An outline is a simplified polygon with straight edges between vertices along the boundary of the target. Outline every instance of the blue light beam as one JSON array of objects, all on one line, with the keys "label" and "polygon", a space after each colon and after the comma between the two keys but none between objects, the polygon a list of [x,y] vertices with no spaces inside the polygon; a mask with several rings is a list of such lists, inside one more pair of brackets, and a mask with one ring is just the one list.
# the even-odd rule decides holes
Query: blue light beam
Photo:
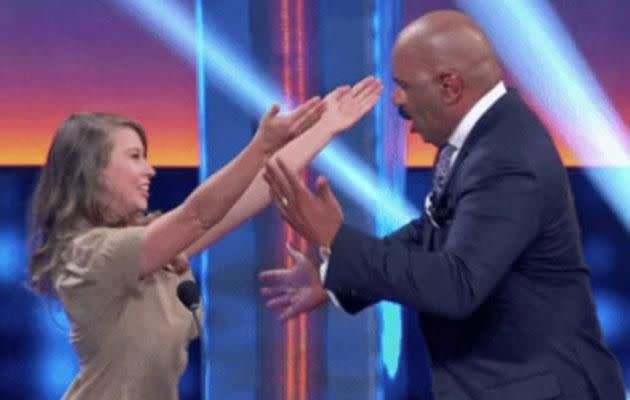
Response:
[{"label": "blue light beam", "polygon": [[[561,128],[559,132],[581,160],[591,160],[605,165],[628,166],[630,162],[630,136],[627,128],[604,93],[595,76],[556,14],[549,2],[538,0],[519,2],[459,1],[458,5],[472,16],[482,25],[492,40],[500,56],[530,97],[534,98],[554,119]],[[591,168],[586,170],[588,176],[626,227],[630,230],[630,209],[627,205],[630,198],[630,172],[625,168]]]},{"label": "blue light beam", "polygon": [[[169,0],[111,0],[141,22],[144,27],[154,33],[177,53],[193,65],[197,63],[197,54],[203,54],[203,65],[205,69],[205,77],[213,82],[236,102],[257,118],[272,104],[283,97],[280,90],[270,85],[245,57],[239,56],[226,46],[227,38],[220,36],[208,29],[204,29],[202,51],[198,45],[199,34],[195,28],[195,17],[184,10],[181,5]],[[379,215],[379,210],[386,215],[390,230],[401,225],[418,216],[418,211],[412,206],[393,189],[381,186],[378,178],[363,161],[354,155],[340,143],[334,142],[327,147],[316,160],[314,165],[321,170],[335,183],[359,204],[374,215]]]},{"label": "blue light beam", "polygon": [[281,91],[271,85],[246,57],[233,46],[228,47],[226,37],[211,29],[208,24],[204,26],[202,47],[198,45],[199,33],[196,28],[195,17],[192,12],[188,12],[179,4],[171,0],[110,0],[136,19],[148,30],[154,34],[174,51],[194,66],[200,64],[197,60],[198,54],[203,56],[203,65],[206,70],[205,78],[243,108],[257,117],[261,115],[274,103],[283,98]]},{"label": "blue light beam", "polygon": [[[394,107],[388,106],[383,102],[379,102],[374,109],[375,123],[375,157],[380,185],[391,185],[399,196],[404,193],[406,172],[406,134],[405,125]],[[395,89],[389,60],[396,34],[400,27],[402,17],[401,2],[397,0],[376,0],[374,4],[372,20],[373,48],[373,60],[376,77],[383,81],[384,93],[392,93]],[[378,304],[378,312],[380,316],[380,357],[385,372],[390,381],[394,381],[400,366],[401,344],[403,335],[401,306],[391,302],[383,301]],[[399,219],[390,219],[390,214],[383,210],[376,216],[376,233],[380,236],[390,233],[392,226],[399,226],[405,220],[417,215],[417,210],[411,209]],[[377,399],[384,399],[385,382],[380,382],[377,391]]]}]

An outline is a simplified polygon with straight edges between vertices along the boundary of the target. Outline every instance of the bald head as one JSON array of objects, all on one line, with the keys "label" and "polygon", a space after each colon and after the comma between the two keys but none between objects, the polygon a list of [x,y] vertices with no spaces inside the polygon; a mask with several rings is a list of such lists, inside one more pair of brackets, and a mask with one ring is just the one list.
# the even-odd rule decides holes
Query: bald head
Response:
[{"label": "bald head", "polygon": [[403,108],[413,121],[417,130],[426,140],[439,146],[445,143],[459,121],[478,100],[502,79],[500,64],[488,39],[479,26],[469,17],[461,12],[450,10],[443,10],[427,14],[412,22],[401,31],[395,43],[393,54],[393,73],[398,86],[395,96],[396,103]]},{"label": "bald head", "polygon": [[480,86],[481,90],[490,88],[502,78],[501,71],[492,46],[481,28],[469,17],[461,12],[450,10],[443,10],[427,14],[410,23],[398,36],[394,51],[399,52],[412,63],[417,63],[435,71],[454,71],[462,75],[470,85]]}]

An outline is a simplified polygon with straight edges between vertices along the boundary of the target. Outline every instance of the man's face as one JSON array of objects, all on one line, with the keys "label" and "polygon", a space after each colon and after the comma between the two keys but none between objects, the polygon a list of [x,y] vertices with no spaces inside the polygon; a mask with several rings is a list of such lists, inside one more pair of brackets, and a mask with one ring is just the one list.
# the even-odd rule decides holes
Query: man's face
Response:
[{"label": "man's face", "polygon": [[393,54],[393,73],[396,86],[393,99],[396,106],[402,109],[412,122],[411,132],[421,135],[424,140],[438,146],[443,145],[449,138],[451,127],[446,112],[446,107],[442,98],[441,83],[439,77],[428,61],[424,62],[416,55],[410,53],[408,49],[397,46]]}]

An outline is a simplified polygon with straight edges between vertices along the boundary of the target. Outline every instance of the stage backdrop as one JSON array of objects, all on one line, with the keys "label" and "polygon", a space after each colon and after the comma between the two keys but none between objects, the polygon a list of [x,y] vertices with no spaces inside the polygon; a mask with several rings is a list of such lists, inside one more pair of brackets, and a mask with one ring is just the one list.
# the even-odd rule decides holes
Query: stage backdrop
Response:
[{"label": "stage backdrop", "polygon": [[[0,5],[0,222],[0,317],[0,398],[59,398],[78,367],[67,340],[67,323],[57,309],[48,307],[24,288],[26,261],[26,205],[55,128],[72,112],[91,110],[117,112],[139,120],[149,132],[149,160],[159,168],[151,206],[165,210],[177,204],[196,185],[200,159],[197,65],[189,50],[179,52],[172,44],[195,33],[193,20],[184,21],[189,29],[176,32],[180,16],[164,6],[172,3],[189,15],[194,15],[195,0],[148,1],[132,0],[88,1],[4,0]],[[568,166],[580,219],[586,257],[593,270],[593,284],[600,318],[608,341],[626,369],[626,379],[630,381],[630,325],[621,313],[630,307],[630,278],[625,261],[630,257],[627,227],[588,178],[591,172],[615,170],[620,174],[629,174],[630,159],[611,165],[601,158],[577,157],[562,137],[571,133],[567,126],[557,126],[536,97],[525,96],[553,131],[560,151]],[[306,55],[313,93],[330,89],[335,84],[357,79],[371,61],[357,58],[366,53],[350,39],[365,36],[367,48],[377,41],[366,28],[382,20],[383,7],[402,5],[402,24],[434,8],[478,5],[486,2],[437,0],[415,1],[326,0],[310,3],[302,20],[317,21],[326,29],[310,41],[299,41],[306,28],[295,25],[304,0],[261,2],[254,1],[232,2],[232,7],[248,2],[247,12],[259,18],[266,6],[271,14],[268,21],[308,47],[299,49]],[[551,10],[558,16],[622,121],[630,124],[630,88],[625,76],[630,67],[629,5],[615,1],[557,0]],[[224,347],[217,365],[228,364],[232,349],[248,356],[242,370],[256,374],[239,381],[235,376],[207,390],[224,390],[216,398],[250,398],[258,389],[264,399],[282,393],[286,396],[306,385],[292,371],[280,371],[284,376],[269,382],[260,377],[279,375],[264,369],[284,363],[287,358],[277,355],[288,349],[289,340],[279,344],[268,337],[282,330],[258,301],[253,273],[260,265],[254,260],[237,275],[227,275],[216,281],[227,295],[247,291],[247,324],[259,322],[257,333],[244,326],[242,337],[221,328],[227,321],[215,319],[214,340]],[[322,387],[308,389],[322,397],[338,399],[355,393],[375,395],[384,388],[377,378],[382,375],[381,354],[368,354],[376,372],[365,373],[365,356],[359,351],[378,348],[364,338],[359,342],[344,330],[354,321],[332,308],[324,322],[316,326],[310,339],[326,352],[307,370]],[[409,138],[407,150],[407,195],[416,205],[428,188],[434,151],[417,137]],[[192,347],[191,364],[182,385],[182,399],[199,399],[199,344]],[[258,31],[239,32],[259,47],[250,53],[269,53],[272,65],[281,63],[282,52],[262,43]],[[230,125],[233,113],[206,113],[215,120],[200,119],[211,126]],[[237,139],[244,141],[253,128],[253,121],[245,121]],[[524,77],[508,68],[509,82],[520,88]],[[237,311],[242,304],[237,301],[229,321],[234,328],[242,322]],[[146,29],[146,18],[168,23],[155,30]],[[131,5],[147,4],[153,13],[133,13]],[[383,95],[382,107],[391,107],[391,91]],[[351,137],[357,150],[363,144],[358,133]],[[365,124],[365,133],[374,131],[374,117]],[[237,247],[240,236],[233,236],[226,243]],[[205,165],[214,168],[227,154]],[[380,54],[380,63],[388,64],[389,54]],[[234,43],[235,36],[227,35],[221,43]],[[286,70],[303,71],[304,65],[293,65]],[[279,238],[271,238],[269,244],[279,246]],[[476,11],[485,19],[491,11]],[[216,97],[200,108],[212,107]],[[210,143],[220,143],[222,138],[216,135]],[[277,217],[266,215],[267,219],[277,224]],[[240,72],[242,65],[232,65],[232,70]],[[249,273],[246,288],[241,277]],[[256,348],[243,346],[244,338]],[[412,386],[414,376],[404,377]],[[275,389],[264,391],[270,382]],[[596,130],[588,133],[595,136],[602,134]],[[284,83],[296,77],[288,74]],[[620,134],[630,138],[627,129]],[[339,341],[347,346],[334,347]]]},{"label": "stage backdrop", "polygon": [[[119,6],[117,1],[97,1],[67,0],[53,3],[43,0],[7,0],[0,3],[0,153],[0,165],[8,166],[39,165],[44,161],[49,143],[55,130],[66,117],[75,112],[84,111],[102,111],[122,113],[141,122],[149,134],[151,149],[149,157],[153,165],[195,167],[199,164],[195,64],[182,58],[140,25]],[[184,9],[193,10],[194,0],[177,0]]]}]

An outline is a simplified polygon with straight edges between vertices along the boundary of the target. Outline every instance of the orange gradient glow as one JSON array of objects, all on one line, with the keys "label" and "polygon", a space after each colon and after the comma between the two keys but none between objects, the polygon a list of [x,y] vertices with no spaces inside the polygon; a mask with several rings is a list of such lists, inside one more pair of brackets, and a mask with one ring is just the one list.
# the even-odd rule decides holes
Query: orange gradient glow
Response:
[{"label": "orange gradient glow", "polygon": [[9,17],[0,19],[5,40],[0,41],[3,66],[0,70],[0,166],[37,166],[43,164],[56,130],[71,113],[93,111],[117,113],[136,120],[144,126],[148,136],[150,161],[156,166],[198,167],[199,161],[195,69],[151,33],[113,7],[102,2],[89,2],[74,0],[53,7],[37,6],[32,2],[12,2],[9,8]]},{"label": "orange gradient glow", "polygon": [[[425,142],[419,135],[408,133],[407,156],[407,167],[413,168],[428,167],[432,167],[435,161],[436,154],[436,150],[434,146]],[[559,152],[564,165],[568,167],[576,167],[585,166],[589,164],[588,162],[581,162],[574,152],[573,152],[560,136],[554,134],[553,139]]]},{"label": "orange gradient glow", "polygon": [[[294,85],[290,63],[291,46],[290,39],[290,25],[289,0],[282,0],[280,13],[281,29],[281,40],[283,60],[282,75],[283,88],[286,98],[289,99],[293,97],[293,89]],[[296,380],[295,375],[296,369],[296,339],[298,334],[295,320],[287,321],[286,328],[285,359],[285,399],[289,399],[296,398]],[[285,224],[284,241],[292,243],[295,238],[295,233],[289,226]],[[285,261],[288,268],[293,266],[291,257],[285,253]]]},{"label": "orange gradient glow", "polygon": [[[304,4],[303,0],[282,0],[280,4],[280,36],[283,61],[282,72],[283,89],[287,103],[296,99],[299,103],[306,101],[306,69]],[[288,321],[286,329],[285,362],[285,391],[284,395],[286,400],[308,400],[308,379],[309,319],[308,315],[302,314],[296,319]],[[283,241],[293,244],[299,250],[303,252],[307,251],[307,242],[286,224]],[[286,253],[285,257],[286,265],[290,268],[294,265],[290,256]],[[304,171],[302,177],[306,178],[309,171]]]},{"label": "orange gradient glow", "polygon": [[[567,167],[621,167],[630,166],[630,156],[625,163],[620,164],[604,159],[598,159],[594,156],[584,159],[580,159],[573,149],[567,144],[562,135],[558,134],[561,128],[557,129],[551,127],[552,139],[554,142],[563,163]],[[407,132],[407,167],[411,168],[432,167],[435,161],[436,154],[436,150],[434,146],[425,142],[419,135]],[[547,122],[547,127],[552,125]]]},{"label": "orange gradient glow", "polygon": [[81,107],[67,106],[57,109],[30,116],[25,109],[15,111],[20,113],[8,113],[20,117],[0,119],[0,166],[37,166],[43,164],[56,130],[72,112],[67,110],[87,110],[115,112],[137,120],[145,128],[148,138],[148,149],[149,161],[156,167],[197,167],[199,163],[199,150],[196,121],[196,107],[194,103],[186,107],[185,105],[171,108],[167,106],[161,107],[156,103],[143,108],[126,107],[119,105],[92,106],[86,101],[87,106]]},{"label": "orange gradient glow", "polygon": [[[297,52],[296,69],[298,79],[297,92],[298,98],[301,103],[306,101],[306,71],[305,40],[304,0],[295,0],[296,14],[296,48]],[[309,341],[308,336],[308,332],[309,318],[307,314],[301,314],[298,319],[299,329],[299,367],[298,400],[307,400],[308,396],[308,345]],[[307,252],[307,241],[300,237],[299,248],[302,252]],[[303,177],[307,178],[309,173],[307,168],[303,173]]]},{"label": "orange gradient glow", "polygon": [[[197,167],[199,163],[199,149],[196,122],[196,110],[194,106],[189,110],[179,113],[171,112],[169,118],[158,110],[136,113],[120,111],[120,113],[138,120],[145,129],[148,137],[148,154],[150,163],[158,167]],[[0,166],[38,166],[44,163],[56,130],[61,124],[68,114],[57,112],[58,118],[46,112],[41,118],[30,120],[15,120],[7,119],[0,122]]]}]

